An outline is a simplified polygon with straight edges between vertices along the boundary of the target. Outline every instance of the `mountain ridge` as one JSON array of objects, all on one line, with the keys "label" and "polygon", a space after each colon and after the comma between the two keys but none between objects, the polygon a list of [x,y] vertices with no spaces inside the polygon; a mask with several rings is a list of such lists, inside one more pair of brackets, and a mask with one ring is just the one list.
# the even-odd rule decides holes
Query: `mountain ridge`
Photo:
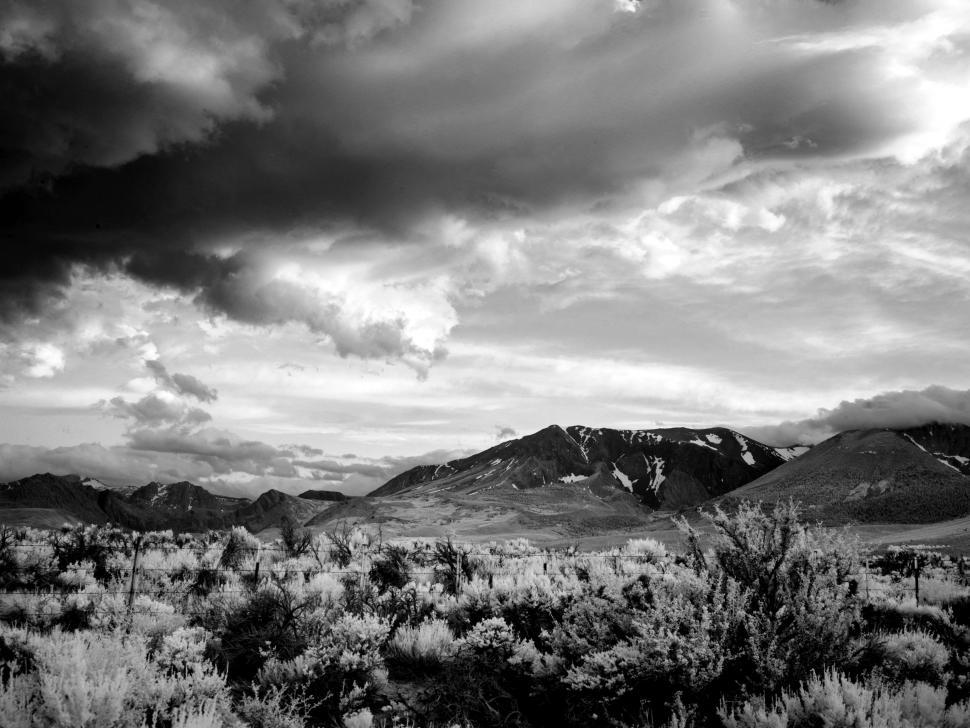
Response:
[{"label": "mountain ridge", "polygon": [[370,493],[370,497],[398,495],[417,489],[427,491],[473,492],[507,486],[514,490],[534,488],[557,483],[589,482],[591,486],[623,489],[638,496],[645,504],[655,508],[691,505],[743,485],[785,462],[785,458],[773,448],[727,428],[661,428],[649,430],[618,430],[607,428],[551,425],[534,433],[501,443],[476,454],[437,465],[422,465],[401,473]]}]

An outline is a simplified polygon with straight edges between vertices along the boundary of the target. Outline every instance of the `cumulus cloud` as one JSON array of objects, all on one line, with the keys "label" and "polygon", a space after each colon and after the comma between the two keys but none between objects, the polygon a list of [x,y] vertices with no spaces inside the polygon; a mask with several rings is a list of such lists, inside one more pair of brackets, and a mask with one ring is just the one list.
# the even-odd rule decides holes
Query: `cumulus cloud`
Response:
[{"label": "cumulus cloud", "polygon": [[35,379],[51,378],[65,369],[65,355],[62,349],[50,342],[29,341],[25,342],[0,343],[0,383],[12,383],[18,376]]},{"label": "cumulus cloud", "polygon": [[848,430],[881,428],[902,429],[937,423],[970,425],[970,390],[957,390],[935,384],[922,390],[904,390],[885,392],[872,397],[845,401],[831,409],[820,409],[816,416],[799,421],[787,421],[778,425],[745,429],[753,436],[773,445],[814,444],[839,432]]}]

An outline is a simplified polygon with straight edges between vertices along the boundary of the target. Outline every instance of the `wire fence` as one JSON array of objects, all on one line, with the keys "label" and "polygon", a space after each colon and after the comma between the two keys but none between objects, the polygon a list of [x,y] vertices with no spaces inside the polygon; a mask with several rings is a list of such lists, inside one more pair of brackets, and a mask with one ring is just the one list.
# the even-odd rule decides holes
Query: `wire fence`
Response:
[{"label": "wire fence", "polygon": [[[307,582],[319,574],[340,577],[348,585],[367,585],[380,561],[381,547],[372,545],[366,553],[354,555],[352,568],[321,559],[319,551],[329,551],[332,545],[323,543],[307,550],[303,556],[316,556],[318,563],[310,568],[297,568],[293,560],[301,556],[282,544],[245,545],[239,550],[246,564],[227,566],[219,564],[151,566],[140,562],[154,552],[176,552],[192,554],[201,559],[220,559],[226,551],[226,541],[203,543],[152,543],[136,537],[87,544],[110,550],[132,561],[123,568],[111,570],[113,581],[126,587],[91,589],[90,585],[81,585],[74,591],[65,583],[30,589],[21,587],[0,592],[0,609],[12,609],[21,614],[50,615],[51,609],[30,610],[10,600],[80,597],[85,598],[125,597],[127,616],[176,613],[191,616],[209,613],[210,609],[194,609],[189,605],[192,598],[233,597],[249,594],[277,580],[303,577]],[[598,561],[612,567],[616,575],[633,575],[624,566],[631,563],[643,565],[655,562],[655,556],[649,553],[626,553],[616,550],[606,553],[554,550],[514,553],[497,550],[467,550],[456,546],[453,551],[454,562],[443,562],[430,542],[409,550],[418,567],[405,569],[409,580],[426,585],[438,579],[450,578],[456,595],[476,579],[492,588],[496,579],[536,576],[541,563],[542,575],[550,577],[565,576]],[[914,558],[910,574],[887,584],[886,574],[868,564],[846,577],[852,591],[868,599],[891,592],[913,593],[918,605],[920,598],[921,563]],[[20,540],[3,544],[5,548],[18,550],[57,549],[77,545],[54,536],[46,540]],[[252,582],[245,588],[225,588],[233,583],[203,583],[207,580],[238,575]],[[185,585],[177,588],[165,588],[151,583],[151,576],[162,574]],[[138,602],[138,597],[176,601],[155,608]],[[17,571],[30,571],[8,566],[0,575],[10,577]],[[281,554],[287,558],[264,563],[261,558]],[[438,559],[435,568],[427,568],[423,561]]]}]

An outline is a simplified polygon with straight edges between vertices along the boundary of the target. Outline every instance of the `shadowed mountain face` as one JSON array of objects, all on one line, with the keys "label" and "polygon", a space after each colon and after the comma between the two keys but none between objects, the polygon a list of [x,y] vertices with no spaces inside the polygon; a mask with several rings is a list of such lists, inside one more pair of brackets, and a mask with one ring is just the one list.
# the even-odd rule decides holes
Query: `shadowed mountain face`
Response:
[{"label": "shadowed mountain face", "polygon": [[866,430],[841,433],[817,445],[806,453],[730,494],[725,501],[743,498],[773,502],[791,498],[803,504],[807,516],[821,519],[828,523],[860,522],[924,523],[956,518],[970,513],[970,478],[965,475],[970,457],[970,428],[959,425],[929,425],[908,430]]},{"label": "shadowed mountain face", "polygon": [[222,529],[241,525],[254,532],[280,525],[284,517],[288,517],[301,524],[330,505],[330,501],[291,496],[274,490],[267,491],[254,501],[215,495],[203,488],[188,482],[169,484],[151,483],[129,492],[93,487],[76,475],[61,476],[43,474],[0,485],[0,522],[25,521],[29,523],[78,522],[98,524],[113,523],[123,527],[138,530],[204,531],[210,529]]},{"label": "shadowed mountain face", "polygon": [[411,492],[422,493],[444,492],[474,494],[501,488],[523,490],[559,483],[574,483],[598,491],[620,489],[633,493],[648,505],[661,508],[678,508],[696,504],[744,485],[785,462],[785,458],[774,449],[725,428],[697,430],[682,428],[634,431],[551,426],[533,434],[503,443],[473,456],[434,466],[420,466],[401,474],[370,494],[379,497]]}]

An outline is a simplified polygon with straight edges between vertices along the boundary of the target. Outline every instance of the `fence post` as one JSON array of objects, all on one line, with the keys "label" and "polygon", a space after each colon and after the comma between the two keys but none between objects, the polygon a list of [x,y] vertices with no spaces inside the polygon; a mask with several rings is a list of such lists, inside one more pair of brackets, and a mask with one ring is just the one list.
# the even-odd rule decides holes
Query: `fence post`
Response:
[{"label": "fence post", "polygon": [[139,553],[141,545],[141,534],[135,537],[133,544],[133,553],[129,591],[127,603],[127,607],[129,622],[129,630],[133,616],[133,605],[135,594]]},{"label": "fence post", "polygon": [[913,566],[914,570],[915,601],[917,607],[919,604],[919,586],[920,566],[919,561],[917,556],[914,556]]}]

